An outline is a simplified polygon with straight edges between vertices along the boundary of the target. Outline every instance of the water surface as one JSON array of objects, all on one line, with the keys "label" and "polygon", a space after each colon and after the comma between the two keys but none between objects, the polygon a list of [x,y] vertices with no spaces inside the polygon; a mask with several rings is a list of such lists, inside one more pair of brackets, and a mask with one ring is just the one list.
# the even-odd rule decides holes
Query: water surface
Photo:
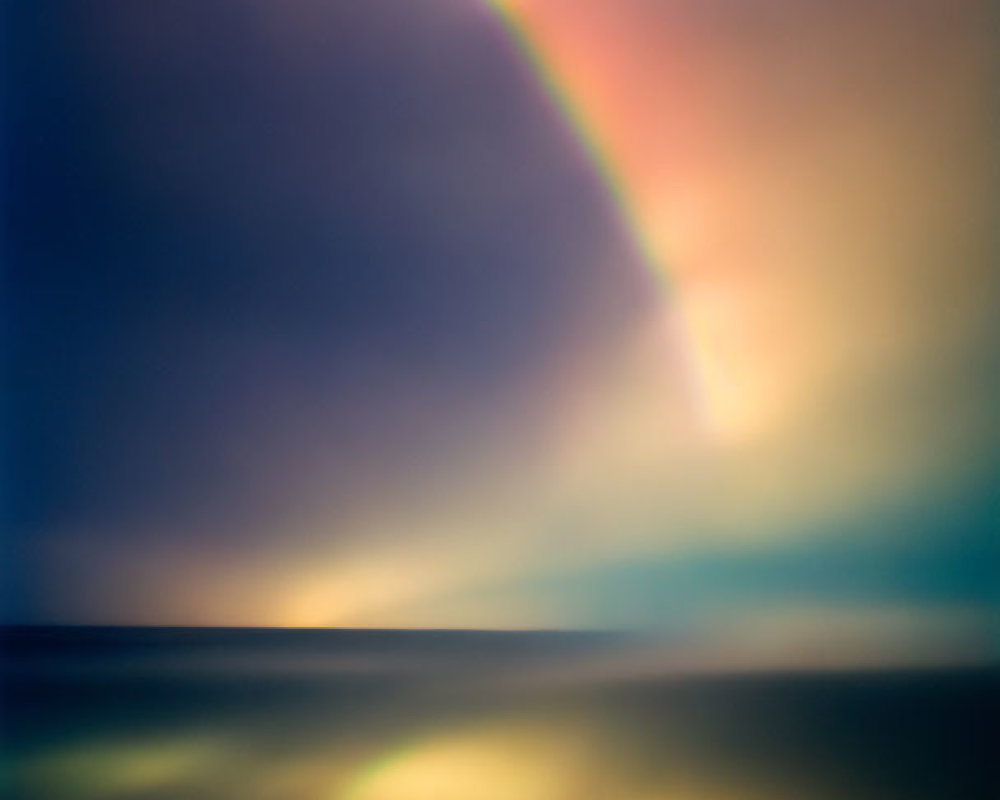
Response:
[{"label": "water surface", "polygon": [[279,800],[709,800],[888,798],[993,798],[999,784],[990,732],[997,727],[998,673],[986,669],[788,673],[668,673],[623,670],[635,641],[605,634],[446,631],[295,631],[240,629],[8,628],[4,630],[4,779],[17,799],[147,798]]}]

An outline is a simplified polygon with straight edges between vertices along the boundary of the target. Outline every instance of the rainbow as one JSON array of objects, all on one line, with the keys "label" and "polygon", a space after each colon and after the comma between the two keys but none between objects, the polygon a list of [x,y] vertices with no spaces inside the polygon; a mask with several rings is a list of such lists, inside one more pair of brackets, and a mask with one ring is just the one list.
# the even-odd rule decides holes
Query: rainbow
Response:
[{"label": "rainbow", "polygon": [[[728,402],[733,393],[719,366],[720,360],[704,336],[697,335],[699,327],[691,316],[692,310],[679,302],[679,279],[671,267],[667,239],[674,239],[678,220],[662,213],[663,186],[653,186],[652,196],[640,201],[635,159],[629,162],[628,155],[642,159],[642,151],[628,152],[619,137],[613,146],[614,120],[583,98],[594,101],[593,80],[579,68],[580,53],[568,59],[565,51],[558,52],[558,25],[565,21],[558,10],[550,20],[543,19],[541,6],[530,6],[531,0],[479,0],[494,20],[500,24],[535,78],[560,121],[565,124],[584,161],[590,165],[610,200],[618,224],[636,254],[641,272],[640,278],[661,301],[652,323],[654,338],[668,337],[681,364],[681,381],[686,385],[697,424],[707,431],[718,432],[724,411],[719,402]],[[627,176],[626,164],[633,168]]]},{"label": "rainbow", "polygon": [[707,183],[703,161],[685,156],[682,175],[673,172],[682,151],[675,140],[658,138],[673,125],[677,104],[690,99],[691,85],[668,68],[668,60],[657,51],[651,63],[645,57],[638,60],[626,49],[629,38],[604,34],[604,25],[642,25],[625,4],[540,4],[527,0],[478,0],[505,31],[585,159],[591,165],[638,260],[642,278],[659,302],[639,338],[667,339],[681,369],[674,376],[685,385],[696,426],[711,436],[727,436],[727,429],[737,429],[755,404],[732,379],[731,354],[723,352],[715,321],[726,310],[713,298],[694,303],[681,291],[693,266],[696,270],[700,256],[691,254],[707,210],[689,202],[691,174],[703,188],[713,189],[713,168],[709,166]]},{"label": "rainbow", "polygon": [[570,78],[552,59],[547,57],[543,45],[532,27],[511,0],[479,0],[496,21],[500,23],[535,77],[559,118],[567,124],[574,142],[599,177],[604,188],[612,199],[620,223],[641,256],[651,278],[658,284],[664,282],[665,270],[659,261],[649,237],[644,234],[637,205],[627,190],[624,177],[619,170],[607,144],[599,134],[599,126],[570,86]]}]

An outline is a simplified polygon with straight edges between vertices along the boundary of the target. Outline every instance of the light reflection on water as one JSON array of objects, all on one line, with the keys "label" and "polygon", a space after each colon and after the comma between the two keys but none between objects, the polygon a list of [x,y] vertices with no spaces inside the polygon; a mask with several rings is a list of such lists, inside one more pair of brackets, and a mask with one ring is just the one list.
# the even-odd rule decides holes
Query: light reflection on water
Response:
[{"label": "light reflection on water", "polygon": [[[540,635],[382,634],[270,640],[268,633],[165,640],[124,633],[96,643],[83,637],[13,642],[5,668],[6,766],[14,796],[47,800],[102,798],[298,800],[779,800],[787,798],[990,798],[994,773],[983,709],[997,701],[997,678],[989,670],[688,676],[558,680],[560,662],[565,675],[621,646],[608,639]],[[519,680],[529,673],[545,674],[544,680]]]}]

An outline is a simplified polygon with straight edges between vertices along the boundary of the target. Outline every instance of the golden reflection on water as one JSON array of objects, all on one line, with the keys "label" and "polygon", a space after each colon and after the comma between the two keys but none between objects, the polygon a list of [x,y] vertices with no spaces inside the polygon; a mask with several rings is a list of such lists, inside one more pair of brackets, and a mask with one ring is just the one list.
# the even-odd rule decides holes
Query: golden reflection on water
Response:
[{"label": "golden reflection on water", "polygon": [[747,800],[764,797],[780,800],[790,795],[776,792],[773,783],[767,792],[751,791],[745,776],[733,780],[694,757],[679,767],[677,753],[664,759],[662,769],[652,770],[631,756],[629,737],[615,739],[615,731],[578,716],[547,719],[542,716],[505,716],[420,733],[401,743],[336,741],[309,745],[304,755],[293,748],[263,748],[234,732],[227,738],[194,733],[144,741],[120,739],[98,744],[87,743],[46,752],[22,768],[24,796],[43,798],[245,798],[249,800]]},{"label": "golden reflection on water", "polygon": [[557,726],[536,722],[515,721],[487,725],[437,736],[369,766],[344,793],[334,793],[333,800],[508,800],[587,800],[591,798],[619,798],[623,800],[722,800],[754,797],[743,788],[738,791],[710,785],[706,775],[696,778],[673,775],[653,777],[636,768],[624,753],[607,752],[591,729],[578,725]]},{"label": "golden reflection on water", "polygon": [[515,723],[483,726],[473,730],[452,732],[420,742],[386,759],[379,759],[361,772],[356,783],[336,800],[458,800],[465,798],[488,800],[516,797],[526,800],[540,800],[582,796],[588,777],[588,743],[586,730],[564,731],[536,724]]}]

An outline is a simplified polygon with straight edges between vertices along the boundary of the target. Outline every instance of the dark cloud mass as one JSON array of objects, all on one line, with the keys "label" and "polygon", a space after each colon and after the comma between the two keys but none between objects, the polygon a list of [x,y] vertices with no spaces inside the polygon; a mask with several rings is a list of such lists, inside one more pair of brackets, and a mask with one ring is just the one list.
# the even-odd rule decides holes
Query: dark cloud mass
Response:
[{"label": "dark cloud mass", "polygon": [[417,450],[445,446],[455,430],[484,423],[510,387],[529,377],[588,314],[612,323],[640,299],[626,267],[634,259],[591,172],[495,23],[476,5],[436,2],[295,3],[177,2],[151,5],[101,1],[82,4],[30,3],[12,9],[9,156],[14,403],[19,424],[14,443],[15,519],[22,536],[43,540],[47,531],[89,527],[100,536],[135,537],[156,524],[203,520],[234,519],[302,501],[310,492],[349,493],[365,473],[396,470]]}]

